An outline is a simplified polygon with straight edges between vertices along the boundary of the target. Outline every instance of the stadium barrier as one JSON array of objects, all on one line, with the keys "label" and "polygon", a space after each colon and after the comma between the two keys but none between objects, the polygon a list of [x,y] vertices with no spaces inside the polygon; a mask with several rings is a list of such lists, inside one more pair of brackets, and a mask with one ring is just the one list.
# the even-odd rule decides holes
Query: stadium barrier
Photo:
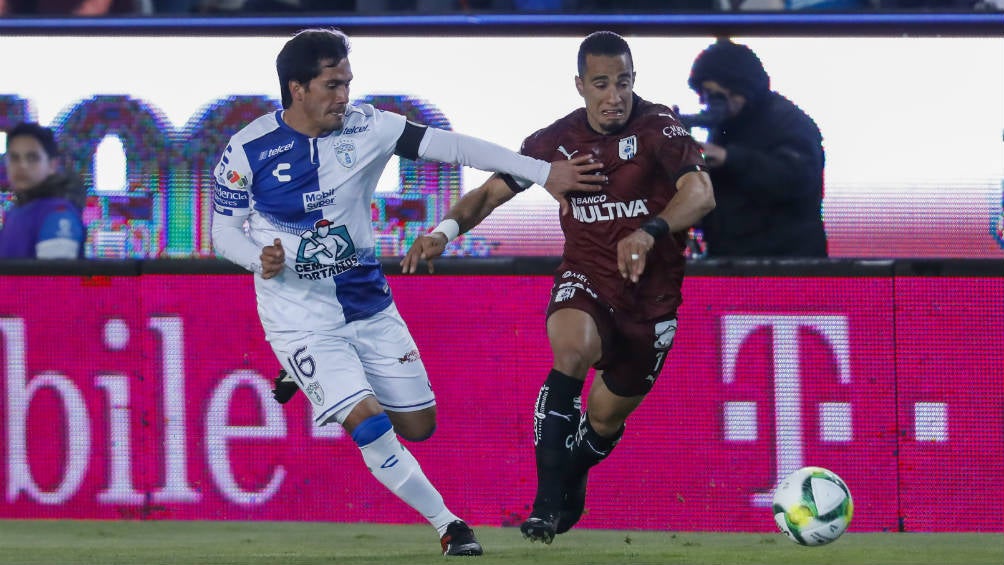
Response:
[{"label": "stadium barrier", "polygon": [[[1004,265],[1001,261],[844,261],[691,262],[676,342],[655,390],[632,418],[616,454],[593,471],[583,526],[677,530],[770,531],[775,527],[767,503],[777,477],[806,464],[831,468],[847,481],[855,498],[854,531],[1003,531],[994,495],[1004,458]],[[421,518],[384,490],[367,472],[352,441],[336,427],[312,428],[304,396],[280,407],[268,394],[278,365],[266,343],[255,310],[252,277],[225,261],[154,261],[13,262],[0,265],[0,356],[1,518],[99,518],[299,520],[421,522]],[[395,259],[384,260],[395,298],[418,343],[439,400],[439,428],[431,441],[408,444],[454,511],[477,524],[510,525],[526,516],[535,484],[530,421],[536,392],[551,363],[543,316],[555,260],[527,258],[442,259],[435,275],[399,275]]]}]

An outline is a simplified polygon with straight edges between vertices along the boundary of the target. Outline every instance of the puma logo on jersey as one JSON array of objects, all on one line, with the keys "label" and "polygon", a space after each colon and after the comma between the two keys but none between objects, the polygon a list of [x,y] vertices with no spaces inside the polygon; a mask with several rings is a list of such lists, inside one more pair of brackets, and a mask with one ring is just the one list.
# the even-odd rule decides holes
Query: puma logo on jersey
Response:
[{"label": "puma logo on jersey", "polygon": [[566,158],[570,160],[577,152],[578,154],[578,150],[573,151],[570,153],[562,146],[558,146],[557,149],[561,153],[566,156]]}]

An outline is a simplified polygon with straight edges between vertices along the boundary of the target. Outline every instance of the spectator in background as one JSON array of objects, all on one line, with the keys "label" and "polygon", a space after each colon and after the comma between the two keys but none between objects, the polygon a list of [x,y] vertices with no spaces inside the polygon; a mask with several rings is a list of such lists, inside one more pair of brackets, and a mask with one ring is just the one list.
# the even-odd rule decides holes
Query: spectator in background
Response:
[{"label": "spectator in background", "polygon": [[8,132],[5,159],[9,190],[14,193],[14,205],[6,212],[0,234],[0,258],[13,259],[72,259],[83,258],[83,245],[86,233],[82,220],[82,214],[87,192],[76,177],[59,172],[59,153],[53,131],[36,123],[20,123]]},{"label": "spectator in background", "polygon": [[770,89],[770,79],[757,55],[747,46],[720,39],[700,53],[693,64],[688,83],[708,108],[704,115],[716,116],[708,127],[708,142],[702,144],[710,171],[717,207],[701,223],[709,257],[827,257],[827,243],[821,214],[824,159],[821,134],[813,120],[795,104]]}]

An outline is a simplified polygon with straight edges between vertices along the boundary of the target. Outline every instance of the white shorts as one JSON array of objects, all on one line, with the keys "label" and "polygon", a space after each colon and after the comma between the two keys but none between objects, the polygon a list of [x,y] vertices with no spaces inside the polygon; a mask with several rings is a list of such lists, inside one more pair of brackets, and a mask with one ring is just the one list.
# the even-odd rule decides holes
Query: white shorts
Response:
[{"label": "white shorts", "polygon": [[335,330],[319,330],[296,332],[276,332],[266,336],[281,364],[297,382],[312,404],[314,423],[320,426],[332,421],[342,424],[354,406],[367,396],[373,396],[385,410],[396,412],[416,411],[435,405],[435,398],[416,344],[395,305],[391,303],[387,308],[368,318],[351,322]]}]

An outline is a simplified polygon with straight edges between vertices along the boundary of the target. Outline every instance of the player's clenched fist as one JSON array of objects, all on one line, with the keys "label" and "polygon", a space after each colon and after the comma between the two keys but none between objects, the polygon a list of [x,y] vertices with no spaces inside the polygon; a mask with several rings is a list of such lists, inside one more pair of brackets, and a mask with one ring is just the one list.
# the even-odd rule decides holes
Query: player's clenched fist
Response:
[{"label": "player's clenched fist", "polygon": [[421,260],[427,261],[429,273],[434,273],[433,259],[441,255],[444,251],[447,243],[447,236],[440,232],[432,232],[430,234],[419,236],[412,245],[401,263],[402,269],[402,273],[409,274],[416,272],[418,264]]},{"label": "player's clenched fist", "polygon": [[280,238],[275,238],[273,245],[264,247],[260,256],[262,268],[262,278],[269,279],[274,277],[281,273],[285,265],[285,255]]}]

